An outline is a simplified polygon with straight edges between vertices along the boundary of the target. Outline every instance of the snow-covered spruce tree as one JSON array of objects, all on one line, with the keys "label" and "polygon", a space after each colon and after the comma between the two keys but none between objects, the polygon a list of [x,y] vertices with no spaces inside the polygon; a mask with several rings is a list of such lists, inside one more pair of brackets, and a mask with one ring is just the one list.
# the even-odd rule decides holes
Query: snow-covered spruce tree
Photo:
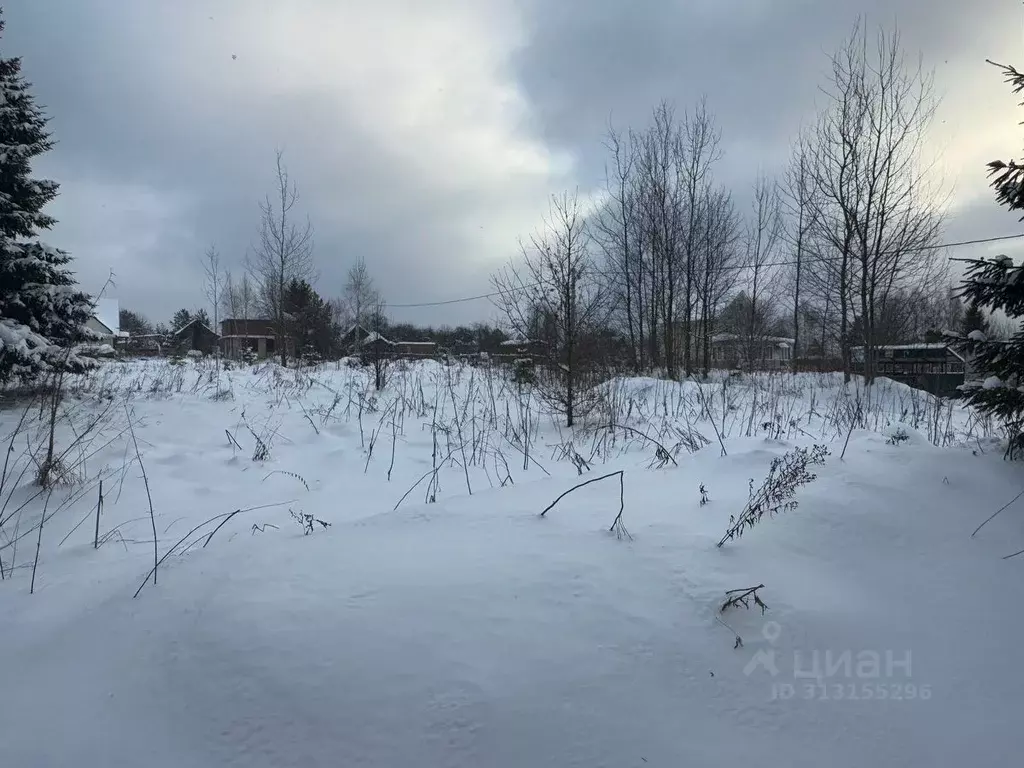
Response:
[{"label": "snow-covered spruce tree", "polygon": [[[975,329],[957,339],[957,346],[965,352],[965,356],[976,376],[962,387],[967,402],[982,412],[996,416],[1003,422],[1008,435],[1007,457],[1016,457],[1024,447],[1024,353],[1024,331],[1019,331],[1006,341],[989,339],[983,330]],[[969,301],[992,310],[1002,310],[1012,318],[1024,317],[1024,267],[1016,266],[1008,257],[1002,256],[992,260],[973,260],[968,263],[961,294]]]},{"label": "snow-covered spruce tree", "polygon": [[[975,329],[958,340],[967,354],[971,365],[978,374],[977,380],[963,386],[967,401],[984,413],[993,415],[1002,420],[1008,435],[1007,457],[1016,457],[1024,448],[1024,331],[1020,330],[1007,341],[990,340],[983,330]],[[991,310],[1002,310],[1012,319],[1024,318],[1024,267],[1014,265],[1012,260],[1003,255],[993,260],[968,260],[961,294],[970,307],[976,305]],[[1024,211],[1024,164],[1012,160],[1008,162],[994,161],[988,165],[998,203],[1013,211]],[[1024,75],[1011,66],[998,65],[1016,94],[1024,91]]]},{"label": "snow-covered spruce tree", "polygon": [[[47,119],[30,94],[30,85],[22,77],[20,59],[0,57],[0,382],[16,377],[30,379],[55,368],[82,370],[90,361],[75,354],[70,344],[85,337],[85,324],[91,312],[89,297],[78,289],[73,275],[67,268],[70,261],[68,254],[37,242],[38,232],[49,228],[56,222],[41,209],[56,197],[58,186],[55,182],[31,178],[31,160],[52,148],[53,142],[47,130]],[[0,40],[5,25],[0,17]]]}]

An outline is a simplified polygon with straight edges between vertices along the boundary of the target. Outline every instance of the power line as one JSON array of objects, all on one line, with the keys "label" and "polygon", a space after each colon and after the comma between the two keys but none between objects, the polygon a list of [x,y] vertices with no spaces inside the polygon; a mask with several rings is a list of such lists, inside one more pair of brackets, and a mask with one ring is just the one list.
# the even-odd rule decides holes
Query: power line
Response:
[{"label": "power line", "polygon": [[[441,306],[467,302],[485,299],[500,295],[502,292],[492,292],[490,293],[467,297],[442,301],[401,304],[393,304],[387,303],[386,306],[390,308],[411,308]],[[535,285],[529,286],[522,286],[522,289],[536,286]]]},{"label": "power line", "polygon": [[[1024,233],[1020,234],[1001,236],[921,246],[901,250],[899,253],[918,253],[962,246],[982,244],[1019,239],[1024,238]],[[782,266],[792,266],[835,261],[838,257],[821,257],[819,258],[809,258],[801,259],[800,262],[794,261],[772,262],[759,265],[725,265],[720,269],[727,270],[736,270]],[[887,255],[884,251],[881,255]],[[950,256],[948,260],[954,260]]]},{"label": "power line", "polygon": [[[1012,235],[1000,236],[921,246],[904,250],[903,253],[915,253],[967,246],[1022,239],[1024,233]],[[422,308],[452,305],[491,298],[502,295],[503,291],[496,291],[483,294],[441,301],[399,304],[386,303],[388,308]],[[799,261],[789,261],[769,262],[758,265],[749,264],[735,265],[725,265],[720,269],[727,270],[743,270],[757,268],[761,269],[774,267],[803,265],[834,261],[836,257],[824,257],[820,258],[806,258]],[[521,286],[511,289],[512,293],[540,286],[539,282]],[[606,272],[601,274],[608,276]]]}]

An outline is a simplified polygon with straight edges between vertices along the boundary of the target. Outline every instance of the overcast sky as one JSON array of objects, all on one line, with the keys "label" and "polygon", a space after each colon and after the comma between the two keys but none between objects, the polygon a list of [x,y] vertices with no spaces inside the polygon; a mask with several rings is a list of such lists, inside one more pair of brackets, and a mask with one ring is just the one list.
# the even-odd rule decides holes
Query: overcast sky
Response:
[{"label": "overcast sky", "polygon": [[[722,129],[725,155],[718,176],[741,193],[760,172],[778,172],[800,125],[812,117],[830,52],[847,36],[859,13],[873,26],[898,20],[906,47],[934,70],[942,101],[932,145],[954,194],[945,238],[955,240],[1024,232],[1014,216],[996,206],[986,184],[985,161],[1021,155],[1024,111],[986,58],[1022,65],[1022,5],[1013,0],[730,0],[8,0],[2,55],[20,55],[39,102],[46,106],[58,144],[37,170],[61,183],[62,195],[50,210],[61,221],[46,240],[73,253],[81,283],[95,291],[113,269],[121,304],[165,322],[176,308],[203,305],[200,255],[213,243],[237,272],[259,225],[258,201],[272,188],[274,149],[280,146],[316,231],[317,287],[327,297],[340,293],[348,266],[363,256],[389,303],[442,301],[489,291],[488,273],[515,253],[517,238],[536,228],[551,193],[578,186],[585,192],[600,186],[605,158],[601,143],[607,124],[644,126],[652,107],[664,98],[685,109],[705,93]],[[482,301],[435,308],[392,310],[396,319],[430,323],[487,319],[494,308]],[[1006,247],[956,251],[956,256],[1022,251]]]}]

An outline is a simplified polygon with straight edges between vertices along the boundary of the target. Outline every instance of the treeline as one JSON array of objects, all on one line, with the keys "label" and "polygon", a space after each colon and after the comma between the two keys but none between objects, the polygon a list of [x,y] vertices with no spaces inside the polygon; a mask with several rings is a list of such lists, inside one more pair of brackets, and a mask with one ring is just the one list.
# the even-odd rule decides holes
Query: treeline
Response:
[{"label": "treeline", "polygon": [[[338,309],[338,302],[325,299],[308,283],[295,281],[286,290],[286,312],[289,316],[288,333],[298,341],[297,348],[308,355],[329,359],[340,357],[352,351],[344,336],[355,323],[355,318]],[[497,325],[481,322],[465,325],[423,326],[405,322],[390,322],[386,316],[377,317],[363,316],[361,324],[366,330],[375,331],[391,341],[434,342],[440,351],[456,354],[494,353],[500,351],[502,344],[510,338],[508,333]],[[155,336],[169,342],[174,331],[196,320],[217,332],[206,308],[177,310],[169,323],[151,323],[142,313],[123,307],[120,311],[120,328],[134,338]],[[260,319],[242,312],[225,314],[224,318],[247,320]]]},{"label": "treeline", "polygon": [[905,56],[898,34],[881,28],[873,35],[861,24],[829,60],[829,76],[819,89],[825,97],[812,121],[794,139],[788,167],[776,179],[757,173],[741,207],[738,194],[716,177],[723,157],[722,134],[705,99],[682,113],[666,103],[655,108],[647,126],[609,131],[606,183],[596,203],[571,192],[553,197],[548,218],[513,261],[492,277],[499,305],[513,333],[544,340],[558,365],[553,389],[572,423],[575,400],[605,361],[590,356],[585,340],[610,329],[623,343],[629,364],[636,373],[659,368],[672,377],[706,374],[712,366],[712,349],[717,333],[734,333],[747,347],[750,360],[772,335],[792,338],[795,357],[833,358],[849,378],[853,369],[853,348],[865,347],[864,375],[871,382],[878,346],[937,337],[960,322],[963,309],[953,289],[947,258],[939,246],[947,194],[932,174],[925,141],[936,107],[931,75]]}]

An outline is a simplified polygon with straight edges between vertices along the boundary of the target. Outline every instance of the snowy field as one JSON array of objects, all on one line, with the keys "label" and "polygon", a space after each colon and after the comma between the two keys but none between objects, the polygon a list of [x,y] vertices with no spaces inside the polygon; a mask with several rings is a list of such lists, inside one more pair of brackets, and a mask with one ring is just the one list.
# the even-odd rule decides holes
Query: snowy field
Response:
[{"label": "snowy field", "polygon": [[[1007,766],[1020,761],[1019,721],[1024,675],[1017,653],[1024,624],[1024,557],[1002,559],[1024,547],[1024,499],[971,533],[1024,489],[1022,465],[1003,461],[998,432],[967,410],[883,379],[869,392],[834,375],[769,376],[680,384],[652,379],[620,379],[603,387],[599,410],[572,431],[496,371],[422,363],[396,369],[385,391],[375,394],[368,372],[335,364],[298,372],[270,365],[218,372],[209,363],[115,362],[73,382],[57,416],[53,489],[34,483],[49,439],[46,408],[10,400],[0,416],[7,457],[0,486],[0,660],[0,764],[12,766],[473,766]],[[799,504],[717,546],[777,457],[819,443],[831,453],[796,495]],[[721,610],[727,591],[761,586],[756,603]],[[541,517],[554,500],[580,482],[609,475],[567,495]]]}]

